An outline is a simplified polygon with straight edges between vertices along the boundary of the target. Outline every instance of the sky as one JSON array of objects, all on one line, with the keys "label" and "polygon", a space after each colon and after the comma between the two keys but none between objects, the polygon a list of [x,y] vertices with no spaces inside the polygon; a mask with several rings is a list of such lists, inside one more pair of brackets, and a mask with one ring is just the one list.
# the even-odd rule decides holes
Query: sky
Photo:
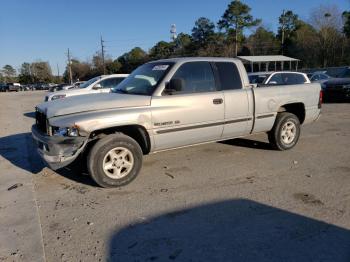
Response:
[{"label": "sky", "polygon": [[[190,33],[196,19],[203,16],[217,23],[231,0],[179,0],[175,1],[161,0],[64,0],[51,1],[47,0],[12,0],[10,1],[1,1],[0,10],[0,67],[9,64],[18,70],[23,62],[48,61],[52,68],[53,73],[57,75],[57,64],[61,75],[67,62],[66,52],[69,47],[73,58],[85,61],[92,57],[94,53],[100,49],[100,40],[101,34],[105,41],[106,53],[114,59],[136,46],[142,47],[146,51],[160,40],[170,41],[170,24],[176,24],[177,32]],[[276,32],[278,25],[278,19],[283,9],[295,12],[302,20],[307,20],[311,12],[320,5],[337,5],[341,11],[350,9],[350,0],[241,0],[252,8],[251,14],[256,18],[262,18],[264,26]]]}]

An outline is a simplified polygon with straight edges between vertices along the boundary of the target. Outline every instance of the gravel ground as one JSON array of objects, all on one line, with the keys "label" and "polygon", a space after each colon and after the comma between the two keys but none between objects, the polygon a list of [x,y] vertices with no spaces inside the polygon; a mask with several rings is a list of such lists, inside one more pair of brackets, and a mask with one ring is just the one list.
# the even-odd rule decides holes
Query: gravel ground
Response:
[{"label": "gravel ground", "polygon": [[[292,151],[280,152],[271,150],[264,135],[193,147],[146,156],[142,171],[138,178],[128,186],[118,189],[101,189],[86,175],[69,168],[55,172],[45,167],[37,155],[30,134],[30,128],[34,121],[33,107],[43,100],[45,93],[38,91],[4,94],[0,95],[0,261],[322,261],[350,261],[350,104],[324,104],[322,117],[318,122],[303,127],[300,142]],[[18,188],[9,190],[16,183]]]}]

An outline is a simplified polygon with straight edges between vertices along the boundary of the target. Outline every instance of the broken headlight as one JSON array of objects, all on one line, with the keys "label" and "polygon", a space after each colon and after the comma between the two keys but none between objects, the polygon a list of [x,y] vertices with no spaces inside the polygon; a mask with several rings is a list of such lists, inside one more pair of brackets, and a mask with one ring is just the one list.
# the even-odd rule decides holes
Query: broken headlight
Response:
[{"label": "broken headlight", "polygon": [[64,136],[75,137],[79,136],[79,131],[77,127],[69,127],[71,128],[63,127],[65,128],[57,127],[52,127],[52,134],[55,136]]}]

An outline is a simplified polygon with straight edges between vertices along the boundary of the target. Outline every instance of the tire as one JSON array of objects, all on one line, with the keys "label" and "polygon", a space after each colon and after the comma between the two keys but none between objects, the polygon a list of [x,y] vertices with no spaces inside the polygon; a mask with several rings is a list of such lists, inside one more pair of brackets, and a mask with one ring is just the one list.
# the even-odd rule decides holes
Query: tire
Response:
[{"label": "tire", "polygon": [[[117,133],[102,138],[93,146],[88,155],[87,160],[88,172],[95,182],[102,187],[108,188],[111,187],[118,187],[126,185],[133,181],[139,173],[142,166],[143,155],[142,150],[137,142],[132,138],[121,133]],[[111,167],[110,170],[106,168]]]},{"label": "tire", "polygon": [[282,151],[292,149],[297,143],[299,139],[300,135],[300,122],[298,118],[294,114],[286,112],[278,114],[275,121],[274,125],[272,129],[268,134],[268,138],[270,143],[274,149]]}]

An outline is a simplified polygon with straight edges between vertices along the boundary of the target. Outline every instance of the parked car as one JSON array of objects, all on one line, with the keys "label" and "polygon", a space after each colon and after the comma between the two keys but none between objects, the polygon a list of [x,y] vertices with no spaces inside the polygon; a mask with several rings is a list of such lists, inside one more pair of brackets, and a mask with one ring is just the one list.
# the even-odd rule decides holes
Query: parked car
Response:
[{"label": "parked car", "polygon": [[324,83],[332,78],[332,77],[328,75],[326,71],[316,71],[318,72],[314,72],[310,78],[310,81],[314,83],[319,83],[321,84],[321,88],[324,89],[325,87]]},{"label": "parked car", "polygon": [[323,83],[323,90],[324,100],[327,102],[346,102],[350,101],[350,67],[346,67],[343,71],[337,78],[332,78]]},{"label": "parked car", "polygon": [[36,123],[32,128],[32,134],[38,145],[38,152],[53,170],[71,164],[80,154],[88,154],[87,163],[89,174],[101,187],[113,187],[128,184],[140,173],[143,155],[181,147],[251,135],[255,133],[267,132],[269,140],[273,147],[279,150],[287,150],[293,148],[297,143],[301,132],[300,125],[310,123],[319,119],[321,104],[321,89],[319,84],[281,86],[254,88],[249,82],[244,66],[240,60],[231,58],[175,58],[146,63],[139,67],[115,89],[109,94],[84,95],[43,103],[36,107]]},{"label": "parked car", "polygon": [[262,84],[267,77],[269,76],[274,72],[256,72],[252,73],[248,73],[249,82],[252,84]]},{"label": "parked car", "polygon": [[283,71],[279,72],[275,72],[267,76],[261,85],[290,85],[307,84],[311,83],[309,79],[305,73],[286,71]]},{"label": "parked car", "polygon": [[49,89],[49,92],[54,92],[63,90],[67,90],[73,88],[73,86],[68,84],[64,84],[66,83],[62,84],[57,84],[53,86],[52,85]]},{"label": "parked car", "polygon": [[78,88],[73,88],[69,90],[63,90],[50,94],[45,97],[45,101],[48,101],[60,99],[67,97],[73,96],[90,94],[97,93],[109,93],[111,89],[115,87],[129,75],[126,74],[116,74],[112,75],[104,75],[93,78],[83,84]]},{"label": "parked car", "polygon": [[5,86],[6,88],[6,83],[0,83],[0,92],[4,92]]},{"label": "parked car", "polygon": [[21,85],[21,86],[20,90],[23,91],[30,91],[31,89],[30,85],[28,84],[24,84],[26,85]]},{"label": "parked car", "polygon": [[9,92],[13,91],[17,92],[21,90],[21,85],[18,83],[7,83],[1,86],[1,92]]},{"label": "parked car", "polygon": [[72,85],[76,88],[77,88],[81,87],[79,86],[85,83],[85,81],[78,81],[76,82]]},{"label": "parked car", "polygon": [[43,83],[35,83],[34,86],[35,90],[49,90],[50,87],[49,84]]}]

